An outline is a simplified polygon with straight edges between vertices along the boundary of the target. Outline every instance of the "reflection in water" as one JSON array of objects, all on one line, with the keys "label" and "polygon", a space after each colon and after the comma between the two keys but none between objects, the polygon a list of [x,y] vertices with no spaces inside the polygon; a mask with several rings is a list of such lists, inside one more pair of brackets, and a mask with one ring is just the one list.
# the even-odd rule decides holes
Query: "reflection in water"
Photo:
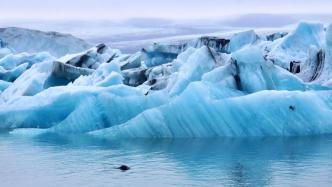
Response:
[{"label": "reflection in water", "polygon": [[[309,186],[316,185],[327,186],[332,183],[332,148],[332,136],[308,137],[278,138],[228,139],[182,139],[174,140],[166,139],[160,140],[142,139],[115,141],[109,142],[89,137],[75,136],[62,136],[49,134],[32,139],[34,140],[14,137],[3,134],[0,138],[0,163],[1,167],[0,176],[5,178],[0,183],[9,184],[25,184],[13,179],[18,178],[23,180],[38,174],[42,174],[43,178],[41,182],[29,181],[32,185],[41,186],[47,184],[98,186],[102,185],[113,186],[128,184],[139,186],[170,185],[177,184],[181,186],[280,186],[291,186],[296,185]],[[113,168],[123,164],[127,164],[132,169],[124,173]],[[36,162],[32,166],[30,161]]]}]

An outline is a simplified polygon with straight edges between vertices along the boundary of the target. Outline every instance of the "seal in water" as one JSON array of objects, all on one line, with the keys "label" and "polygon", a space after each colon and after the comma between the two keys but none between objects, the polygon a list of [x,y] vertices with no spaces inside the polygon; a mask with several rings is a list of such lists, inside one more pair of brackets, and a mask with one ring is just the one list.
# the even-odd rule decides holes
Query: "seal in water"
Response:
[{"label": "seal in water", "polygon": [[295,106],[291,105],[289,107],[290,110],[294,111],[295,110]]},{"label": "seal in water", "polygon": [[116,169],[120,169],[122,171],[126,171],[130,169],[131,168],[125,165],[121,165],[121,166],[116,168]]}]

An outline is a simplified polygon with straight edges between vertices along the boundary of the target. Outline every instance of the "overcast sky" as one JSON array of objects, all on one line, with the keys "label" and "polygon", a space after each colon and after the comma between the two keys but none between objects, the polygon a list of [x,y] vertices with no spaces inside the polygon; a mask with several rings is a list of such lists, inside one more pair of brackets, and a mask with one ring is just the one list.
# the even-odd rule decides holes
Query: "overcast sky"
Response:
[{"label": "overcast sky", "polygon": [[251,13],[292,14],[332,14],[332,0],[0,0],[0,19],[100,19],[119,20],[131,18],[144,17],[175,19],[199,19],[220,18]]}]

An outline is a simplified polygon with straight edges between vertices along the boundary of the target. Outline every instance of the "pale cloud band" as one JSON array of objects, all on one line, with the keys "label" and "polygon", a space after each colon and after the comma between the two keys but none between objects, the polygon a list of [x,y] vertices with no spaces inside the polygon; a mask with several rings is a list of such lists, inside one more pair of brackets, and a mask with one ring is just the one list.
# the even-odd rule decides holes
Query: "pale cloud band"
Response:
[{"label": "pale cloud band", "polygon": [[99,19],[118,20],[139,17],[148,17],[174,19],[201,19],[218,18],[255,13],[284,14],[328,14],[332,13],[332,1],[328,0],[291,0],[231,0],[166,0],[106,0],[27,0],[0,0],[0,19]]}]

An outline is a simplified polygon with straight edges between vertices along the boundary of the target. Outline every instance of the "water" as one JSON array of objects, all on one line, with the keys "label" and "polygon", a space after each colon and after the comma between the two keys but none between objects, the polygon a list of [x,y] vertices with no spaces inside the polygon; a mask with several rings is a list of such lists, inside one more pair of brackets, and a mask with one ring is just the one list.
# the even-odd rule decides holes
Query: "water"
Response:
[{"label": "water", "polygon": [[[288,138],[218,139],[190,139],[168,140],[127,140],[112,142],[98,140],[90,137],[63,137],[56,135],[49,135],[33,138],[20,138],[4,133],[0,135],[0,187],[13,186],[135,186],[170,186],[174,185],[183,186],[318,186],[332,186],[332,136]],[[128,171],[124,172],[114,169],[124,163],[132,168]]]}]

